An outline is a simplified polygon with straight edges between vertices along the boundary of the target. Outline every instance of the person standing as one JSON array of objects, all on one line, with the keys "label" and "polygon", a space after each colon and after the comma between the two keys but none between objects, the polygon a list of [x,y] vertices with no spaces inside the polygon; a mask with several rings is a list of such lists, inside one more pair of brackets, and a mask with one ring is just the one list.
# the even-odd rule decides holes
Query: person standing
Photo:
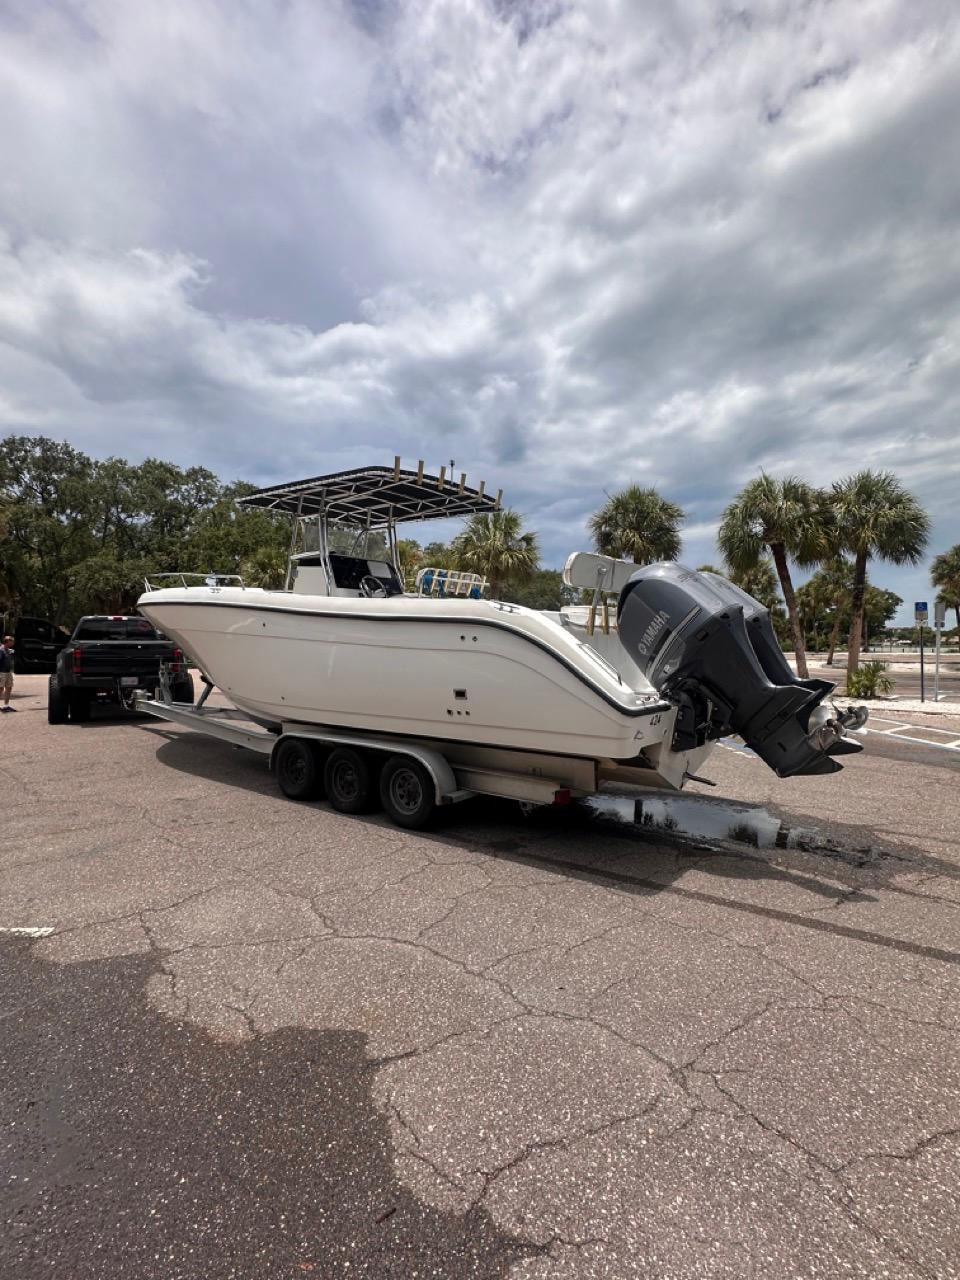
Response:
[{"label": "person standing", "polygon": [[16,710],[9,705],[13,684],[14,646],[14,636],[5,635],[0,646],[0,699],[2,699],[2,712],[6,713]]}]

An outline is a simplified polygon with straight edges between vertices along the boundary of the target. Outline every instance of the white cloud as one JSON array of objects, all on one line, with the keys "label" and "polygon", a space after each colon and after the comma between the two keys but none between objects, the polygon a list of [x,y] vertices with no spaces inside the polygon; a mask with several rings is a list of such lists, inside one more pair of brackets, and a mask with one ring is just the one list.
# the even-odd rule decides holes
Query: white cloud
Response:
[{"label": "white cloud", "polygon": [[[194,0],[148,8],[90,1],[0,12],[0,427],[60,435],[96,453],[160,454],[263,481],[394,456],[449,460],[499,486],[529,515],[554,563],[584,539],[583,521],[606,491],[634,478],[661,486],[690,511],[687,560],[715,559],[711,538],[721,506],[759,466],[825,480],[866,463],[895,468],[933,510],[938,548],[960,539],[955,500],[958,403],[958,172],[952,147],[960,96],[958,20],[949,4],[764,2],[736,12],[703,3],[617,3],[613,0],[375,0],[240,6]],[[881,571],[908,598],[923,574]]]}]

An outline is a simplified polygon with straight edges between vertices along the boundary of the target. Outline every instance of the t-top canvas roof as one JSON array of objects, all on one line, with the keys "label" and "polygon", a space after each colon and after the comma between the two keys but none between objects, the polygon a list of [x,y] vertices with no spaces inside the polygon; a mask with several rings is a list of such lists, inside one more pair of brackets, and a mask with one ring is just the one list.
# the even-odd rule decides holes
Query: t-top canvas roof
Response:
[{"label": "t-top canvas roof", "polygon": [[398,458],[393,467],[365,467],[261,489],[238,500],[240,506],[262,508],[302,518],[321,516],[336,522],[357,523],[377,527],[393,522],[415,522],[492,512],[500,508],[502,491],[495,496],[487,494],[483,482],[478,489],[466,486],[465,475],[447,478],[444,466],[437,475],[426,474],[421,461],[417,471],[403,470]]}]

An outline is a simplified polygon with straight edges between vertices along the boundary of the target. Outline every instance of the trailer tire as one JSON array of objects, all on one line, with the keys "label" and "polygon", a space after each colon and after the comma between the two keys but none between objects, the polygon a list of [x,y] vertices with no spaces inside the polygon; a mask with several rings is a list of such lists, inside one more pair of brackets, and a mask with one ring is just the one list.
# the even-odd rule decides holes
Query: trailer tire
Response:
[{"label": "trailer tire", "polygon": [[56,677],[51,676],[48,682],[48,724],[63,724],[67,722],[69,714],[69,702],[67,696],[61,687]]},{"label": "trailer tire", "polygon": [[274,769],[279,787],[285,796],[293,800],[304,801],[319,798],[323,790],[320,762],[314,745],[304,739],[286,738],[278,744],[274,758]]},{"label": "trailer tire", "polygon": [[328,755],[324,768],[324,786],[330,806],[339,812],[349,814],[361,814],[371,812],[377,805],[377,781],[375,768],[369,757],[349,747],[337,747]]},{"label": "trailer tire", "polygon": [[397,755],[389,758],[383,766],[380,781],[380,798],[385,812],[396,825],[409,829],[423,829],[429,826],[437,814],[436,789],[433,778],[425,767],[411,757]]}]

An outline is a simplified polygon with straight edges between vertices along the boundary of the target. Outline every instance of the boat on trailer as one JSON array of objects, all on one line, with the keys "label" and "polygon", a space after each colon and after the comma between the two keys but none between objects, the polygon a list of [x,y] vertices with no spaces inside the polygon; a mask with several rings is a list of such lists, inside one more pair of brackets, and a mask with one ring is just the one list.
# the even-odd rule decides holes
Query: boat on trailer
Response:
[{"label": "boat on trailer", "polygon": [[[480,791],[532,800],[590,794],[606,781],[678,789],[700,769],[722,735],[735,732],[781,775],[833,772],[839,756],[862,748],[845,734],[866,717],[824,705],[828,682],[797,679],[785,662],[764,607],[721,577],[668,564],[644,566],[589,553],[573,553],[565,564],[564,579],[586,602],[546,612],[487,597],[482,575],[425,565],[410,585],[401,578],[397,528],[403,524],[497,512],[503,497],[445,474],[402,469],[399,457],[392,466],[359,468],[262,489],[239,500],[241,506],[280,514],[291,521],[289,566],[283,590],[252,588],[228,574],[177,574],[148,581],[138,609],[193,658],[208,687],[216,685],[239,711],[232,715],[170,703],[169,697],[140,699],[143,709],[269,752],[286,793],[306,796],[324,785],[335,806],[354,812],[380,797],[395,820],[405,821],[394,774],[403,781],[403,761],[418,765],[422,785],[440,802]],[[364,793],[354,805],[349,789]]]}]

